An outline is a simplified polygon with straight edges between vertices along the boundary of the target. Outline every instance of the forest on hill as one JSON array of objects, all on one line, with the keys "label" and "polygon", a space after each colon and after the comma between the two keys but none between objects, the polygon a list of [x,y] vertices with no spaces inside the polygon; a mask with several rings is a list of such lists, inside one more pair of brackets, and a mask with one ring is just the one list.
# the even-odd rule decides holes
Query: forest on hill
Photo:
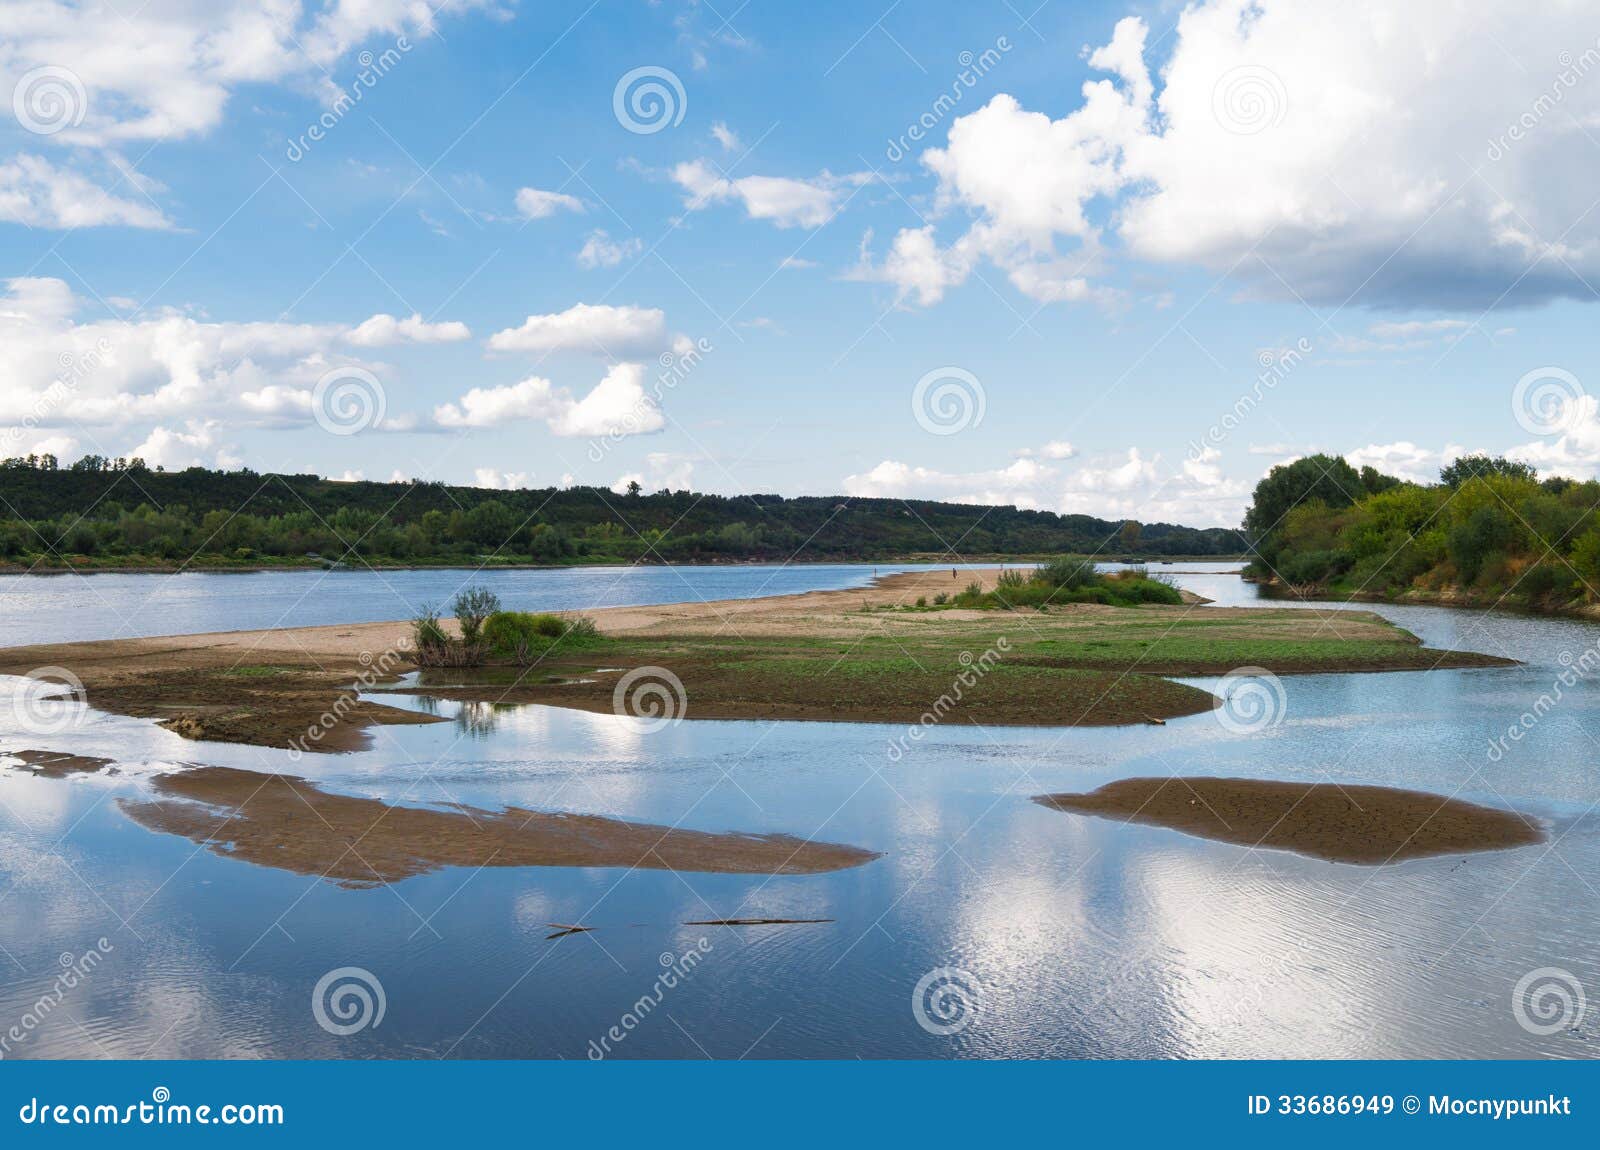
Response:
[{"label": "forest on hill", "polygon": [[0,460],[0,561],[14,567],[263,566],[337,562],[402,565],[861,560],[1085,554],[1107,557],[1240,556],[1245,539],[1235,530],[1113,520],[1035,510],[912,500],[753,494],[734,497],[679,491],[619,493],[596,487],[495,490],[418,481],[388,483],[196,468],[168,472],[128,461],[89,456],[65,468],[48,456]]}]

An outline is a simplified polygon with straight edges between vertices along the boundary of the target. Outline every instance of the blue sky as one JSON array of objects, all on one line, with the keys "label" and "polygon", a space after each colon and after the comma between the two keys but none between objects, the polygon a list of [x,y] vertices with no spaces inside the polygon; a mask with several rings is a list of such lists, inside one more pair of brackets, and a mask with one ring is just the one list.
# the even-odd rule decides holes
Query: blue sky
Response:
[{"label": "blue sky", "polygon": [[[1417,3],[1399,15],[1376,3],[1026,4],[514,3],[221,4],[20,5],[1,0],[0,84],[14,99],[0,129],[0,254],[4,453],[143,454],[153,462],[541,486],[563,483],[965,499],[1208,525],[1236,523],[1252,484],[1274,462],[1322,449],[1422,478],[1460,450],[1511,451],[1552,472],[1592,476],[1600,460],[1591,282],[1600,282],[1600,55],[1584,5],[1557,4],[1534,28],[1509,4]],[[622,123],[638,81],[659,83],[668,115],[656,122]]]}]

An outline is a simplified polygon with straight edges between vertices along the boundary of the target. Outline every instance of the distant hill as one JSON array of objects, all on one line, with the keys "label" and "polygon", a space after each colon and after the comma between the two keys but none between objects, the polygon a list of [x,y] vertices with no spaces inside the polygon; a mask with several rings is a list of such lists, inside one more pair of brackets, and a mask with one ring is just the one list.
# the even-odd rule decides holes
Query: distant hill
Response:
[{"label": "distant hill", "polygon": [[203,565],[305,563],[308,556],[401,564],[768,560],[884,560],[914,556],[1014,556],[1077,553],[1155,556],[1238,556],[1246,550],[1238,531],[1157,523],[1132,525],[1083,515],[926,501],[843,497],[721,496],[684,491],[622,494],[591,486],[500,491],[430,482],[341,482],[310,475],[282,475],[194,468],[170,473],[93,457],[65,469],[41,459],[0,462],[0,557],[13,564],[115,566],[196,562]]}]

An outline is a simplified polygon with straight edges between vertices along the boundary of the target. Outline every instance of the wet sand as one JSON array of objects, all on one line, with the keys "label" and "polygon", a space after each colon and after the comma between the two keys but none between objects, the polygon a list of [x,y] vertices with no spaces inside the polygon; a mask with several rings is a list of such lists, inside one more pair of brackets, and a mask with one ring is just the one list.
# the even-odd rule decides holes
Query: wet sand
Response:
[{"label": "wet sand", "polygon": [[471,868],[523,866],[612,867],[746,874],[815,874],[859,866],[880,856],[859,848],[780,835],[698,832],[594,816],[509,809],[493,812],[463,806],[441,809],[394,806],[375,799],[330,793],[303,779],[220,767],[199,767],[157,777],[151,784],[156,798],[122,798],[118,806],[147,829],[183,836],[222,855],[358,887],[390,882],[451,865]]},{"label": "wet sand", "polygon": [[1334,862],[1373,865],[1414,858],[1517,847],[1545,841],[1540,826],[1514,812],[1480,806],[1429,793],[1366,785],[1315,784],[1227,778],[1125,778],[1084,794],[1065,793],[1037,796],[1034,801],[1053,809],[1168,827],[1206,838],[1245,846],[1287,850]]}]

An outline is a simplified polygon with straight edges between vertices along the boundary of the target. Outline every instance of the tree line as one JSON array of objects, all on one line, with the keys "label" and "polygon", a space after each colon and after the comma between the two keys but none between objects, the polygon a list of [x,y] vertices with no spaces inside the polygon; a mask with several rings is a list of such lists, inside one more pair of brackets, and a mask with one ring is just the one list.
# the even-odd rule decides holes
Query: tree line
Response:
[{"label": "tree line", "polygon": [[424,481],[386,483],[202,468],[166,471],[135,461],[90,457],[63,468],[53,458],[36,456],[0,461],[0,559],[15,565],[243,565],[340,561],[415,564],[662,562],[757,560],[883,560],[914,555],[1041,555],[1236,556],[1244,553],[1244,538],[1235,530],[1113,520],[1009,507],[988,507],[929,501],[755,494],[735,497],[664,490],[649,494],[635,486],[623,495],[597,486],[500,491]]}]

